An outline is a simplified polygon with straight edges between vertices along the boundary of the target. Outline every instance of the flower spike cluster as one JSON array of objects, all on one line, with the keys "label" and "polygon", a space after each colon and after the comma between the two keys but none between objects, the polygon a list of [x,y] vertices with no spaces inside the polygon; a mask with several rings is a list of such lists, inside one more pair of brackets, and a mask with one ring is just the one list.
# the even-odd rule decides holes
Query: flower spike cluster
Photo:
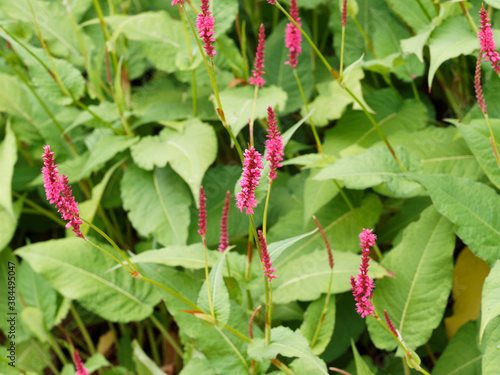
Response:
[{"label": "flower spike cluster", "polygon": [[477,102],[479,107],[483,113],[483,114],[487,115],[487,108],[484,97],[482,89],[481,80],[481,66],[482,54],[480,51],[477,61],[475,71],[474,80],[474,84]]},{"label": "flower spike cluster", "polygon": [[384,310],[384,316],[388,327],[395,336],[398,337],[398,334],[391,319],[390,318],[386,310]]},{"label": "flower spike cluster", "polygon": [[230,199],[230,193],[231,192],[227,191],[224,203],[222,215],[220,224],[221,226],[220,241],[218,249],[221,253],[222,252],[229,246],[228,231],[227,223],[228,219],[228,215]]},{"label": "flower spike cluster", "polygon": [[[301,47],[302,35],[299,29],[291,22],[286,25],[285,36],[285,46],[290,50],[288,55],[289,61],[284,63],[288,65],[295,69],[298,63],[297,58],[302,51]],[[290,14],[297,24],[297,25],[301,26],[302,25],[300,21],[299,12],[296,0],[290,0]]]},{"label": "flower spike cluster", "polygon": [[209,0],[201,0],[201,7],[202,13],[198,14],[196,21],[196,26],[198,30],[200,38],[204,41],[204,48],[208,56],[212,58],[217,54],[212,44],[216,39],[212,37],[215,34],[214,30],[214,26],[215,22],[214,18],[209,10]]},{"label": "flower spike cluster", "polygon": [[72,194],[71,186],[68,183],[68,178],[63,174],[59,175],[59,172],[57,166],[54,162],[54,152],[52,152],[50,146],[48,145],[44,146],[45,153],[42,156],[44,160],[44,167],[42,168],[42,172],[44,180],[44,186],[47,200],[57,208],[63,220],[67,220],[66,228],[72,228],[77,237],[84,237],[80,230],[80,226],[82,223],[79,216],[78,206]]},{"label": "flower spike cluster", "polygon": [[500,55],[496,51],[496,47],[491,26],[489,17],[487,12],[482,5],[480,12],[480,26],[478,34],[481,46],[481,51],[485,60],[490,62],[495,72],[500,74],[500,67],[499,63],[500,59]]},{"label": "flower spike cluster", "polygon": [[269,106],[267,111],[268,113],[268,123],[269,125],[267,139],[265,143],[267,152],[266,160],[270,161],[270,170],[268,176],[271,181],[277,178],[276,169],[283,166],[279,163],[283,160],[284,152],[282,137],[277,127],[277,123],[273,109]]},{"label": "flower spike cluster", "polygon": [[376,238],[376,235],[372,233],[373,229],[363,229],[359,236],[361,242],[360,245],[362,248],[362,262],[360,266],[360,271],[356,278],[352,276],[350,277],[351,287],[356,303],[357,311],[361,316],[363,318],[370,315],[373,315],[374,307],[371,302],[371,298],[373,297],[374,282],[368,275],[369,259],[370,247],[374,246]]},{"label": "flower spike cluster", "polygon": [[261,24],[259,30],[259,37],[256,55],[254,65],[256,70],[252,70],[253,77],[249,77],[249,83],[253,85],[263,87],[266,81],[262,77],[265,72],[262,70],[264,67],[264,59],[265,37],[265,29],[263,24]]},{"label": "flower spike cluster", "polygon": [[272,262],[270,261],[270,257],[267,248],[267,244],[266,240],[263,235],[263,232],[259,229],[258,232],[259,241],[261,249],[262,261],[264,268],[264,273],[270,283],[273,278],[277,278],[277,276],[273,274],[276,270],[276,268],[272,268]]},{"label": "flower spike cluster", "polygon": [[88,375],[88,373],[86,369],[83,365],[82,361],[79,355],[78,351],[74,350],[73,353],[73,357],[75,365],[76,373],[76,375]]},{"label": "flower spike cluster", "polygon": [[267,0],[269,4],[275,5],[276,4],[276,0]]},{"label": "flower spike cluster", "polygon": [[198,225],[199,227],[198,232],[200,236],[204,239],[206,234],[207,221],[206,200],[205,193],[203,187],[204,186],[200,186],[199,202],[199,218]]},{"label": "flower spike cluster", "polygon": [[183,5],[185,0],[174,0],[171,2],[171,6],[175,6],[173,5],[180,3],[178,4]]},{"label": "flower spike cluster", "polygon": [[240,183],[241,189],[236,198],[237,202],[237,206],[242,213],[244,208],[246,210],[246,214],[254,214],[253,208],[257,206],[257,201],[255,197],[255,190],[259,183],[261,175],[261,170],[263,167],[260,153],[251,145],[244,153],[243,173]]},{"label": "flower spike cluster", "polygon": [[344,26],[342,27],[346,27],[347,23],[347,0],[343,0],[342,13],[342,17],[341,24]]}]

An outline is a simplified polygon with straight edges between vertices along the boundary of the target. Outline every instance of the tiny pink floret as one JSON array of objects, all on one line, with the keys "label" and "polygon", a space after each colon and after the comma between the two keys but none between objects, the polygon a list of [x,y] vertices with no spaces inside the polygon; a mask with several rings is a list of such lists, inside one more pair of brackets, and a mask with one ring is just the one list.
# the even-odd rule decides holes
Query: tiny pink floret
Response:
[{"label": "tiny pink floret", "polygon": [[228,229],[227,225],[229,208],[230,200],[230,193],[231,192],[227,191],[223,207],[222,215],[220,224],[221,226],[220,241],[218,249],[221,253],[222,252],[229,246]]},{"label": "tiny pink floret", "polygon": [[373,296],[374,282],[368,275],[369,259],[370,247],[375,246],[376,235],[372,233],[374,230],[363,229],[359,236],[361,242],[360,245],[362,248],[362,262],[360,266],[360,271],[356,278],[352,276],[350,277],[351,289],[356,302],[357,311],[361,316],[363,318],[370,315],[373,315],[374,307],[371,302]]},{"label": "tiny pink floret", "polygon": [[205,51],[210,58],[212,58],[217,54],[212,44],[216,40],[213,36],[215,33],[214,29],[215,21],[214,17],[212,16],[212,12],[209,11],[209,0],[202,0],[201,9],[202,13],[198,14],[196,21],[196,26],[199,33],[199,37],[204,41],[204,47]]},{"label": "tiny pink floret", "polygon": [[496,73],[500,73],[500,65],[499,67],[500,56],[496,50],[496,47],[494,39],[493,32],[491,28],[490,20],[488,17],[488,13],[482,5],[480,12],[480,27],[479,31],[477,35],[479,37],[481,48],[485,61],[490,61],[493,68]]},{"label": "tiny pink floret", "polygon": [[246,214],[254,214],[253,209],[257,206],[257,201],[255,197],[255,190],[259,183],[263,167],[260,153],[251,145],[244,153],[244,159],[242,177],[239,184],[242,188],[236,198],[237,202],[235,203],[242,213],[244,208],[246,210]]},{"label": "tiny pink floret", "polygon": [[83,365],[83,363],[79,355],[78,351],[74,350],[73,353],[73,357],[75,365],[76,373],[76,375],[88,375],[88,373],[86,369]]},{"label": "tiny pink floret", "polygon": [[78,205],[72,195],[71,187],[68,183],[68,178],[63,174],[59,175],[59,172],[57,166],[54,161],[54,152],[52,152],[49,145],[44,146],[45,153],[42,156],[44,160],[44,166],[42,169],[44,184],[47,200],[57,208],[63,220],[67,220],[66,228],[72,228],[77,237],[84,237],[80,230],[80,226],[82,223],[79,216]]},{"label": "tiny pink floret", "polygon": [[267,139],[265,143],[267,153],[266,158],[270,163],[270,170],[268,176],[271,181],[277,178],[277,174],[276,169],[283,166],[279,163],[283,161],[284,151],[282,137],[277,127],[277,123],[273,109],[269,106],[267,111],[268,113],[268,123],[269,125]]},{"label": "tiny pink floret", "polygon": [[[297,65],[298,61],[297,59],[301,52],[301,47],[302,35],[299,29],[291,22],[286,25],[285,34],[285,46],[290,50],[288,55],[289,61],[284,63],[288,65],[295,69]],[[299,12],[296,0],[290,0],[290,14],[297,24],[297,25],[301,26],[302,25],[300,21]]]},{"label": "tiny pink floret", "polygon": [[173,6],[177,4],[183,5],[185,0],[174,0],[171,2],[171,6]]},{"label": "tiny pink floret", "polygon": [[271,282],[273,278],[277,278],[277,276],[273,274],[276,270],[276,268],[272,268],[272,263],[270,260],[270,256],[268,252],[266,239],[264,238],[262,230],[258,230],[259,244],[260,242],[262,260],[264,271],[265,276],[267,277],[269,282]]},{"label": "tiny pink floret", "polygon": [[199,227],[198,232],[200,236],[204,239],[206,234],[207,221],[206,200],[205,193],[203,187],[204,186],[200,186],[199,202],[199,218],[198,225]]}]

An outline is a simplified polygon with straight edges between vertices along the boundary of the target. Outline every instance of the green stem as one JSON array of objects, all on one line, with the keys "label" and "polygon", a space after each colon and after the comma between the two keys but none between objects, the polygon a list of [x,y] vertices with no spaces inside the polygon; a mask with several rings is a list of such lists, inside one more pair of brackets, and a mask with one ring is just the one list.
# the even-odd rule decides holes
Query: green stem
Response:
[{"label": "green stem", "polygon": [[491,124],[487,113],[484,114],[484,115],[486,119],[490,133],[491,137],[490,138],[490,142],[492,146],[495,158],[499,167],[500,167],[500,159],[496,142]]},{"label": "green stem", "polygon": [[344,55],[345,34],[345,27],[346,26],[342,25],[342,29],[341,48],[340,65],[339,76],[340,78],[338,79],[342,80],[343,71]]},{"label": "green stem", "polygon": [[362,35],[369,48],[373,54],[376,59],[378,59],[378,56],[371,41],[369,37],[366,33],[364,29],[359,22],[356,17],[352,17],[353,21]]},{"label": "green stem", "polygon": [[87,345],[87,347],[91,355],[94,355],[96,352],[96,350],[89,333],[85,326],[72,302],[70,302],[70,309],[74,319]]},{"label": "green stem", "polygon": [[213,317],[215,318],[215,314],[213,305],[212,300],[209,277],[208,264],[207,251],[206,240],[204,236],[202,238],[204,253],[205,273],[207,289],[208,300],[210,312]]},{"label": "green stem", "polygon": [[268,281],[266,276],[264,274],[265,294],[265,301],[266,299],[265,308],[265,345],[269,345],[271,341],[271,325],[269,319],[269,313],[270,307],[269,309],[270,293],[270,284]]},{"label": "green stem", "polygon": [[218,326],[215,326],[215,328],[223,338],[228,344],[235,353],[240,360],[247,369],[249,368],[248,364],[241,353],[240,352],[234,344],[222,331]]},{"label": "green stem", "polygon": [[[62,220],[58,218],[55,214],[48,210],[42,207],[29,199],[25,197],[23,199],[24,203],[25,203],[31,207],[37,212],[53,221],[58,224],[64,227],[65,227],[66,223]],[[19,199],[23,197],[22,195],[14,191],[12,193],[15,197]]]},{"label": "green stem", "polygon": [[251,117],[249,123],[249,131],[250,145],[254,147],[254,133],[253,135],[254,126],[255,112],[257,99],[258,89],[259,85],[255,84],[254,97],[252,111]]},{"label": "green stem", "polygon": [[431,15],[430,15],[425,7],[421,2],[421,0],[417,0],[417,2],[420,8],[425,15],[429,22],[433,19],[432,18]]},{"label": "green stem", "polygon": [[277,359],[275,358],[276,359],[271,359],[271,362],[284,373],[288,375],[295,375],[295,373],[287,366],[283,363]]},{"label": "green stem", "polygon": [[47,357],[46,353],[42,349],[39,344],[35,339],[31,338],[31,343],[35,348],[35,349],[42,358],[47,365],[53,372],[54,374],[59,375],[60,373],[54,365],[51,359]]},{"label": "green stem", "polygon": [[156,364],[161,366],[161,360],[156,343],[152,328],[151,327],[150,323],[146,320],[145,322],[147,335],[150,345],[152,353],[153,359]]},{"label": "green stem", "polygon": [[183,353],[182,349],[179,345],[173,338],[160,321],[153,315],[151,315],[150,318],[153,323],[157,328],[165,339],[172,347],[175,351],[180,357],[183,357]]},{"label": "green stem", "polygon": [[227,325],[225,325],[224,328],[230,332],[244,341],[248,343],[252,342],[251,341],[251,339],[247,336],[238,331],[231,327]]},{"label": "green stem", "polygon": [[84,237],[84,240],[102,252],[110,257],[118,263],[130,273],[133,273],[134,271],[130,269],[124,264],[116,257],[96,244]]},{"label": "green stem", "polygon": [[171,294],[179,299],[195,310],[198,311],[203,312],[203,310],[186,298],[177,292],[170,288],[164,285],[146,277],[143,277],[140,279],[149,283],[157,286]]},{"label": "green stem", "polygon": [[61,349],[54,338],[52,337],[51,336],[48,340],[48,342],[51,347],[54,351],[59,359],[62,363],[64,365],[68,363],[68,362]]},{"label": "green stem", "polygon": [[266,196],[266,200],[264,209],[262,230],[264,238],[266,238],[267,228],[267,217],[269,202],[270,195],[272,184],[273,179],[270,179],[269,182],[268,190]]},{"label": "green stem", "polygon": [[328,290],[326,295],[321,317],[319,321],[314,335],[312,340],[311,341],[310,347],[313,348],[319,336],[320,331],[327,313],[328,311],[328,306],[331,293],[331,287],[333,279],[333,266],[331,269],[329,283]]}]

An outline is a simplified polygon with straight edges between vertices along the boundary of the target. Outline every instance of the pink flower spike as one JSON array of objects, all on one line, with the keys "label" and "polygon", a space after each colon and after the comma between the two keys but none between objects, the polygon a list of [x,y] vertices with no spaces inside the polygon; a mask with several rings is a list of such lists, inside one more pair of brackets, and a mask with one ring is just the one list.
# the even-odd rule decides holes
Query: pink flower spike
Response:
[{"label": "pink flower spike", "polygon": [[360,266],[360,271],[356,278],[352,276],[350,277],[351,289],[356,302],[357,311],[361,316],[363,318],[370,315],[373,315],[374,307],[371,302],[373,296],[374,282],[368,275],[369,259],[370,247],[375,245],[376,235],[372,233],[373,230],[363,229],[362,233],[359,236],[361,242],[360,245],[362,248],[362,262]]},{"label": "pink flower spike", "polygon": [[253,85],[263,87],[266,81],[262,77],[265,72],[262,70],[264,67],[264,59],[265,37],[265,29],[263,24],[261,24],[259,30],[259,37],[257,49],[254,66],[255,66],[255,70],[252,70],[253,77],[249,77],[249,83]]},{"label": "pink flower spike", "polygon": [[273,278],[277,278],[277,276],[272,274],[277,270],[274,268],[272,268],[272,263],[271,263],[269,254],[267,248],[267,244],[266,239],[265,239],[261,230],[258,230],[258,233],[259,241],[261,249],[262,261],[264,269],[264,273],[270,283]]},{"label": "pink flower spike", "polygon": [[200,186],[199,205],[199,220],[198,224],[199,228],[198,232],[200,236],[204,239],[206,234],[207,221],[206,200],[205,193],[203,189],[203,186]]},{"label": "pink flower spike", "polygon": [[347,23],[347,0],[343,0],[342,13],[342,17],[341,24],[344,26],[342,27],[346,27]]},{"label": "pink flower spike", "polygon": [[246,209],[246,214],[254,214],[253,208],[257,206],[257,201],[255,197],[255,190],[259,183],[261,175],[261,170],[263,167],[260,153],[251,145],[244,153],[244,159],[242,177],[239,184],[242,188],[236,198],[237,202],[236,204],[242,213],[244,208]]},{"label": "pink flower spike", "polygon": [[215,33],[214,30],[214,26],[215,22],[214,18],[209,10],[209,0],[201,0],[201,7],[202,13],[198,14],[196,21],[196,26],[199,33],[199,37],[203,40],[204,44],[204,48],[208,56],[212,58],[217,54],[212,44],[216,39],[212,37]]},{"label": "pink flower spike", "polygon": [[84,366],[77,350],[73,350],[73,357],[75,365],[76,373],[76,375],[88,375],[88,373]]},{"label": "pink flower spike", "polygon": [[276,4],[276,0],[267,0],[269,4],[275,5]]},{"label": "pink flower spike", "polygon": [[175,6],[173,5],[178,4],[183,5],[185,0],[174,0],[171,2],[171,6]]},{"label": "pink flower spike", "polygon": [[388,327],[395,336],[398,337],[398,335],[396,330],[386,310],[384,310],[384,316]]},{"label": "pink flower spike", "polygon": [[487,107],[484,99],[481,82],[481,67],[482,53],[480,52],[477,60],[474,78],[474,84],[477,102],[479,107],[483,113],[483,114],[487,115]]},{"label": "pink flower spike", "polygon": [[230,193],[228,190],[226,193],[226,197],[224,203],[221,220],[220,224],[221,224],[220,242],[218,250],[222,252],[229,246],[228,233],[227,223],[230,199]]},{"label": "pink flower spike", "polygon": [[[301,52],[301,47],[302,35],[299,29],[291,22],[286,25],[285,34],[285,44],[286,48],[289,48],[289,55],[288,53],[289,61],[284,63],[288,65],[295,69],[298,62],[297,59]],[[296,0],[290,0],[290,14],[297,24],[297,25],[301,26],[302,25],[300,21],[299,12]]]},{"label": "pink flower spike", "polygon": [[277,178],[276,169],[283,166],[279,163],[283,160],[284,150],[282,138],[278,130],[274,112],[271,106],[269,106],[267,111],[268,113],[268,123],[269,125],[267,139],[265,144],[267,152],[266,160],[270,161],[270,171],[268,176],[271,181]]},{"label": "pink flower spike", "polygon": [[84,237],[80,229],[82,222],[79,217],[78,205],[72,195],[71,187],[68,183],[68,179],[64,174],[60,175],[57,166],[54,162],[54,154],[51,150],[49,144],[43,147],[45,152],[42,156],[44,160],[44,167],[42,168],[42,172],[44,180],[44,184],[47,200],[57,208],[63,220],[67,220],[66,228],[72,228],[77,237]]},{"label": "pink flower spike", "polygon": [[491,64],[495,72],[500,74],[500,65],[499,67],[500,55],[496,51],[496,47],[490,22],[487,12],[482,5],[480,12],[480,29],[477,35],[478,35],[480,41],[481,49],[485,61],[490,61]]}]

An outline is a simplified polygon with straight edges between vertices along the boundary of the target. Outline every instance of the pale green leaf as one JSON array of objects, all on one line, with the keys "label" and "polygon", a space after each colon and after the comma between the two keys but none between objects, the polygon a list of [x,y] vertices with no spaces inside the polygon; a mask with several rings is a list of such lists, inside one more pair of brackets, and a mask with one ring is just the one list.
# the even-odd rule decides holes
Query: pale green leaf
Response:
[{"label": "pale green leaf", "polygon": [[[477,161],[492,183],[498,188],[500,188],[500,170],[495,158],[490,140],[491,135],[486,120],[482,119],[477,119],[472,121],[469,125],[463,125],[454,119],[450,121],[458,128]],[[498,143],[498,139],[500,139],[500,131],[498,131],[500,120],[494,119],[490,119],[490,121],[498,147],[500,146]]]},{"label": "pale green leaf", "polygon": [[101,353],[97,353],[91,356],[85,361],[84,366],[89,372],[92,372],[97,370],[100,368],[107,366],[111,366],[111,365],[107,359]]},{"label": "pale green leaf", "polygon": [[500,349],[500,318],[497,318],[492,321],[489,330],[486,334],[485,338],[486,346],[483,357],[482,362],[482,374],[496,374],[500,366],[500,355],[499,357]]},{"label": "pale green leaf", "polygon": [[303,239],[308,237],[317,231],[317,229],[315,229],[310,232],[294,237],[286,239],[281,241],[270,243],[268,246],[268,252],[270,256],[271,261],[273,262],[288,248],[297,242]]},{"label": "pale green leaf", "polygon": [[475,50],[479,48],[479,43],[476,35],[470,29],[464,16],[447,19],[433,31],[428,43],[431,59],[428,76],[428,86],[432,88],[432,82],[435,74],[442,63],[449,59],[457,57],[461,55],[469,55]]},{"label": "pale green leaf", "polygon": [[[126,322],[144,319],[151,314],[159,299],[155,289],[152,285],[142,282],[131,277],[128,272],[123,269],[107,272],[116,262],[80,238],[65,238],[67,239],[52,240],[28,245],[16,250],[16,254],[29,263],[33,270],[47,280],[51,286],[64,296],[77,300],[87,309],[112,322]],[[99,245],[112,253],[116,251],[109,246],[102,244]]]},{"label": "pale green leaf", "polygon": [[44,321],[43,313],[40,309],[33,307],[28,307],[24,308],[21,314],[21,318],[24,323],[28,328],[32,334],[36,338],[43,343],[45,343],[51,339],[49,332],[46,328],[46,325]]},{"label": "pale green leaf", "polygon": [[[249,120],[252,116],[252,112],[254,100],[254,86],[245,86],[222,90],[220,93],[220,98],[227,124],[230,126],[235,136],[247,125]],[[287,99],[287,93],[277,86],[266,86],[258,90],[258,98],[256,104],[255,115],[255,119],[263,118],[267,118],[267,109],[270,105],[276,112],[280,112],[284,110]],[[214,109],[217,110],[217,103],[212,95],[211,99],[214,105]]]},{"label": "pale green leaf", "polygon": [[211,10],[216,21],[215,32],[215,38],[217,38],[231,29],[235,23],[236,16],[238,12],[238,8],[239,2],[236,0],[212,0],[210,2]]},{"label": "pale green leaf", "polygon": [[279,326],[281,327],[271,328],[271,343],[266,346],[264,338],[257,338],[251,341],[248,348],[248,353],[250,356],[258,361],[275,358],[279,354],[288,357],[295,357],[302,358],[308,361],[315,370],[314,374],[329,374],[323,361],[321,360],[312,353],[306,340],[299,330],[293,331],[287,327]]},{"label": "pale green leaf", "polygon": [[[328,292],[330,279],[331,270],[328,263],[328,255],[326,249],[321,250],[317,250],[309,254],[303,255],[289,261],[272,264],[278,269],[274,274],[278,276],[273,282],[273,301],[282,304],[297,300],[304,301],[310,301],[319,298],[321,294]],[[331,294],[341,293],[350,290],[349,276],[358,274],[361,260],[359,256],[355,254],[337,251],[333,251],[334,265],[333,278],[331,286]],[[389,275],[388,271],[377,263],[372,262],[370,268],[369,276],[373,278],[381,278]]]},{"label": "pale green leaf", "polygon": [[8,74],[0,73],[0,112],[4,112],[15,116],[19,116],[27,120],[32,123],[37,121],[33,118],[33,109],[31,105],[31,95],[26,88],[17,77]]},{"label": "pale green leaf", "polygon": [[7,363],[11,363],[16,364],[16,348],[15,342],[12,346],[12,350],[8,342],[7,342],[5,347],[0,345],[0,354],[5,361],[0,361],[0,371],[5,375],[19,375],[19,371],[12,366]]},{"label": "pale green leaf", "polygon": [[151,172],[140,169],[134,165],[130,165],[124,175],[121,186],[121,194],[124,208],[129,211],[128,216],[134,227],[143,236],[154,235],[162,245],[185,245],[188,234],[187,230],[190,220],[189,207],[191,203],[190,195],[186,186],[182,181],[169,167],[155,170]]},{"label": "pale green leaf", "polygon": [[427,190],[437,210],[455,224],[455,231],[464,243],[468,245],[473,252],[492,266],[498,258],[498,244],[500,240],[500,219],[495,208],[500,204],[500,198],[493,189],[483,184],[466,179],[455,178],[444,175],[422,176],[414,175],[413,178],[423,184]]},{"label": "pale green leaf", "polygon": [[149,170],[151,170],[155,167],[163,167],[168,163],[177,174],[183,178],[186,183],[190,186],[192,193],[198,203],[199,196],[199,189],[204,175],[208,168],[215,160],[217,153],[217,139],[213,128],[197,119],[194,119],[186,121],[183,131],[179,132],[168,128],[163,129],[158,136],[150,136],[142,138],[140,142],[132,147],[132,157],[139,167]]},{"label": "pale green leaf", "polygon": [[306,179],[304,187],[304,213],[303,220],[305,225],[310,219],[311,221],[313,215],[326,204],[334,198],[339,192],[339,188],[342,184],[341,182],[336,184],[334,181],[328,180],[319,181],[315,179],[315,171],[313,171],[310,176]]},{"label": "pale green leaf", "polygon": [[139,375],[163,375],[166,373],[160,369],[152,359],[148,357],[139,344],[136,339],[132,342],[133,354],[134,355],[133,359],[135,363],[136,373]]},{"label": "pale green leaf", "polygon": [[[163,264],[167,266],[177,267],[181,267],[189,269],[200,269],[205,267],[203,245],[199,243],[181,246],[177,245],[168,246],[162,249],[144,251],[133,257],[131,261],[136,264],[147,263]],[[219,252],[212,250],[207,250],[207,260],[209,265],[213,265],[217,261]]]},{"label": "pale green leaf", "polygon": [[485,281],[483,286],[481,306],[481,314],[480,339],[481,341],[488,323],[500,314],[500,296],[498,292],[500,287],[500,261],[497,260]]},{"label": "pale green leaf", "polygon": [[[310,303],[304,314],[303,321],[300,327],[301,332],[308,341],[310,346],[312,345],[311,349],[314,354],[318,355],[324,352],[332,337],[334,330],[336,309],[335,296],[331,295],[326,306],[327,310],[325,315],[323,318],[323,310],[325,306],[326,295],[322,295],[320,298]],[[322,324],[316,337],[317,330],[320,322],[322,322]],[[314,346],[312,342],[316,335]]]},{"label": "pale green leaf", "polygon": [[356,369],[357,375],[375,375],[370,369],[363,359],[360,355],[352,339],[351,340],[351,347],[353,352]]},{"label": "pale green leaf", "polygon": [[[347,188],[362,190],[371,187],[377,188],[387,195],[398,197],[410,197],[425,194],[420,184],[416,183],[406,176],[390,152],[385,146],[376,148],[372,148],[360,155],[348,156],[339,160],[334,165],[329,165],[316,175],[315,179],[320,180],[326,180],[333,179],[342,180]],[[419,172],[422,168],[420,162],[416,156],[410,153],[406,149],[399,147],[395,147],[394,151],[409,172]]]},{"label": "pale green leaf", "polygon": [[458,330],[452,338],[439,358],[431,373],[434,375],[473,375],[481,373],[481,366],[482,354],[477,344],[477,326],[475,322],[468,322]]},{"label": "pale green leaf", "polygon": [[[209,280],[210,296],[214,314],[218,325],[223,328],[229,320],[230,312],[230,303],[229,294],[223,278],[223,267],[230,248],[227,248],[224,252],[220,253],[218,258],[211,270],[209,276]],[[199,293],[197,305],[207,313],[211,313],[208,295],[207,281],[205,281],[202,286]]]},{"label": "pale green leaf", "polygon": [[[50,348],[49,344],[42,344],[35,340],[28,340],[16,344],[17,355],[16,362],[16,366],[29,374],[31,370],[35,374],[42,374],[45,367],[47,367],[46,358],[50,358]],[[1,366],[0,371],[3,374],[8,374]],[[9,342],[7,341],[5,346],[9,347]],[[19,319],[17,323],[19,323]]]},{"label": "pale green leaf", "polygon": [[428,2],[416,0],[401,1],[395,0],[387,0],[387,2],[397,16],[401,18],[406,24],[412,28],[414,32],[418,32],[423,27],[429,23],[436,15],[436,9],[431,2]]},{"label": "pale green leaf", "polygon": [[215,371],[213,370],[209,361],[205,358],[200,358],[196,357],[189,360],[189,362],[185,363],[183,368],[179,374],[180,375],[216,375]]},{"label": "pale green leaf", "polygon": [[[394,278],[385,278],[376,282],[373,300],[374,305],[381,311],[386,310],[394,325],[398,329],[409,348],[415,349],[429,340],[433,331],[441,322],[451,288],[453,269],[453,252],[455,245],[455,237],[452,223],[438,213],[432,205],[423,211],[419,220],[409,225],[403,233],[403,240],[385,256],[381,264],[394,273]],[[377,347],[392,350],[398,346],[396,342],[375,319],[366,319],[370,336]]]}]

